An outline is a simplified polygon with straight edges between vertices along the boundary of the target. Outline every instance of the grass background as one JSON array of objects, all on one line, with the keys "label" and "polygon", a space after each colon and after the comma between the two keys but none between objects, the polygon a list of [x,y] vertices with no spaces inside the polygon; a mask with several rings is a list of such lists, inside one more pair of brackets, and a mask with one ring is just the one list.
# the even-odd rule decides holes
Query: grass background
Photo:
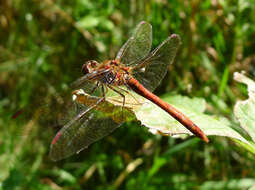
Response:
[{"label": "grass background", "polygon": [[[233,81],[233,72],[244,70],[250,77],[255,77],[255,0],[230,0],[226,1],[208,0],[173,1],[169,0],[146,0],[136,1],[100,0],[96,1],[84,0],[39,0],[0,0],[0,154],[0,189],[147,189],[246,189],[255,184],[255,167],[254,156],[228,139],[220,137],[210,137],[210,144],[205,144],[196,138],[183,140],[152,135],[137,123],[125,124],[109,136],[93,144],[86,150],[63,161],[53,162],[48,157],[49,145],[57,129],[40,118],[40,107],[46,104],[50,104],[51,124],[59,112],[50,99],[55,93],[64,91],[69,83],[81,76],[80,69],[84,61],[92,59],[101,60],[113,58],[120,47],[127,40],[136,24],[145,19],[153,25],[153,48],[173,32],[179,34],[183,41],[174,64],[169,67],[169,72],[155,93],[159,95],[170,93],[206,98],[208,113],[221,115],[233,120],[233,106],[238,99],[243,99],[247,97],[246,87]],[[11,119],[12,114],[21,108],[26,109],[20,118]]]}]

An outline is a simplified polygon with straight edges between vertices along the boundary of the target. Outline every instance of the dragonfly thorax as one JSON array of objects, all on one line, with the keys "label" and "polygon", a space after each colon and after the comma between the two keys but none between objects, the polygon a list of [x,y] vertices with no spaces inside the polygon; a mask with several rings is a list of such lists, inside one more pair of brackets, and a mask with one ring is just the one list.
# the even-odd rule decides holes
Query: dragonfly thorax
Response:
[{"label": "dragonfly thorax", "polygon": [[107,70],[109,71],[105,73],[103,78],[101,78],[101,82],[105,84],[109,84],[118,86],[126,83],[125,81],[129,78],[130,74],[130,68],[125,66],[126,65],[121,64],[119,60],[109,60],[102,63],[101,67],[104,67],[105,70]]},{"label": "dragonfly thorax", "polygon": [[125,66],[126,65],[121,64],[119,60],[108,60],[101,63],[99,63],[93,60],[89,61],[87,61],[84,65],[83,63],[82,70],[83,74],[88,76],[88,79],[94,81],[98,81],[104,84],[111,85],[121,85],[125,84],[125,81],[129,78],[130,74],[130,68]]}]

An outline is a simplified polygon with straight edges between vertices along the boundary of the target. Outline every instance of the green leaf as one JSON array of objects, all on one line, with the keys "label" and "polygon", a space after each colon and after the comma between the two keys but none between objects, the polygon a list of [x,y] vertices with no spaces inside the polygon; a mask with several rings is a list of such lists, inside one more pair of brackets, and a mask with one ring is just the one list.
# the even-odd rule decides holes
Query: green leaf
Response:
[{"label": "green leaf", "polygon": [[248,92],[249,98],[246,100],[237,102],[234,108],[234,112],[235,116],[238,120],[240,123],[242,128],[249,134],[253,141],[255,141],[255,82],[250,79],[242,74],[236,72],[235,74],[234,72],[234,79],[239,82],[246,84],[248,87]]},{"label": "green leaf", "polygon": [[[124,121],[128,118],[135,118],[140,121],[142,125],[150,129],[150,132],[162,134],[172,136],[180,137],[181,134],[190,135],[194,135],[181,124],[158,106],[148,100],[143,98],[132,92],[126,95],[125,106],[123,110],[125,113],[129,113],[131,115],[127,116],[121,114],[117,114],[114,112],[108,113],[108,108],[113,106],[121,112],[122,108],[123,100],[120,96],[111,90],[107,95],[102,109],[100,110],[106,113],[116,121]],[[168,96],[170,95],[165,95],[162,99],[166,102],[170,104],[190,118],[199,128],[201,128],[206,135],[211,135],[222,136],[236,139],[252,147],[252,145],[245,139],[238,132],[231,128],[231,124],[230,121],[223,117],[211,116],[203,113],[206,107],[206,101],[201,98],[190,98],[178,95]],[[83,96],[77,96],[81,99],[86,97],[86,101],[82,100],[83,104],[89,105],[89,99],[93,99],[88,95],[83,93]],[[140,104],[136,104],[136,100],[140,102]]]},{"label": "green leaf", "polygon": [[[195,124],[201,128],[206,135],[210,135],[223,136],[232,138],[237,139],[245,143],[250,145],[250,143],[242,137],[239,133],[232,129],[230,123],[226,118],[220,117],[210,116],[203,113],[205,109],[205,100],[198,98],[193,98],[193,99],[186,97],[181,96],[168,96],[167,98],[163,98],[166,102],[170,104],[179,110],[191,119]],[[135,111],[136,118],[146,127],[150,129],[151,132],[157,132],[172,136],[173,135],[177,135],[184,134],[191,135],[193,134],[163,110],[151,102],[146,100],[144,104],[140,108]]]}]

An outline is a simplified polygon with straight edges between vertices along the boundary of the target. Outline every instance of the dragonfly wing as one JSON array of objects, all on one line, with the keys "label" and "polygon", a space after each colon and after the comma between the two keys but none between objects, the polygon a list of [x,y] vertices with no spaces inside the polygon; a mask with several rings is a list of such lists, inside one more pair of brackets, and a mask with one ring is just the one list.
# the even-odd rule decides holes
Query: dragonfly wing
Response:
[{"label": "dragonfly wing", "polygon": [[146,57],[149,53],[151,49],[152,39],[152,26],[148,23],[144,21],[143,21],[138,24],[136,28],[133,36],[129,38],[129,39],[122,47],[119,51],[116,57],[116,59],[118,59],[124,64],[128,66],[138,64],[138,62]]},{"label": "dragonfly wing", "polygon": [[[89,77],[99,77],[106,72],[110,72],[107,70],[106,71],[95,74],[88,74],[82,77],[81,77],[72,83],[71,82],[70,88],[73,89],[81,89],[88,94],[102,97],[102,92],[98,85],[90,80],[89,81]],[[93,91],[93,95],[92,93]]]},{"label": "dragonfly wing", "polygon": [[69,113],[68,118],[64,118],[69,121],[69,117],[73,118],[63,126],[63,127],[57,134],[53,140],[51,144],[50,151],[50,155],[51,159],[56,161],[67,157],[75,153],[78,153],[89,146],[91,143],[95,142],[111,133],[122,124],[113,120],[109,117],[101,113],[101,114],[94,109],[90,109],[93,107],[85,106],[80,104],[74,103],[73,108],[76,113]]},{"label": "dragonfly wing", "polygon": [[158,86],[164,77],[168,69],[168,66],[173,62],[180,44],[181,40],[179,36],[175,34],[174,34],[170,36],[164,41],[154,50],[151,53],[141,64],[136,66],[133,71],[133,76],[145,87],[149,90],[152,91]]}]

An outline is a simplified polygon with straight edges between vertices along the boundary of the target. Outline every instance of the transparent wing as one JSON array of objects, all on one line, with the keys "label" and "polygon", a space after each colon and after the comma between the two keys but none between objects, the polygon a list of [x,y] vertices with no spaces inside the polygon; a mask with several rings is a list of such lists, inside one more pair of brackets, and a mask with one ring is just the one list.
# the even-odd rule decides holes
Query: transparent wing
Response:
[{"label": "transparent wing", "polygon": [[129,38],[129,39],[122,47],[119,51],[116,57],[116,59],[118,59],[124,64],[128,66],[134,65],[138,64],[140,60],[144,59],[149,53],[151,49],[152,37],[152,26],[148,23],[144,21],[143,21],[138,24],[136,28],[133,36]]},{"label": "transparent wing", "polygon": [[154,50],[151,53],[142,63],[136,66],[133,70],[133,76],[145,87],[149,90],[152,91],[158,86],[164,77],[168,69],[168,67],[173,61],[175,57],[180,44],[181,40],[179,36],[175,34],[174,34],[170,36],[164,41]]},{"label": "transparent wing", "polygon": [[[59,160],[67,157],[75,153],[78,153],[89,146],[92,143],[97,141],[113,132],[117,128],[130,116],[129,111],[126,109],[122,110],[121,106],[117,106],[113,105],[106,101],[102,101],[102,98],[88,96],[84,96],[80,95],[76,103],[73,103],[72,108],[69,105],[68,109],[73,111],[69,111],[62,123],[65,123],[63,127],[57,134],[53,140],[51,144],[50,151],[50,156],[54,161]],[[124,113],[121,112],[124,111]]]},{"label": "transparent wing", "polygon": [[[71,89],[81,89],[88,94],[102,97],[101,89],[99,89],[97,84],[90,81],[92,80],[89,79],[96,79],[100,80],[100,77],[103,77],[104,74],[110,71],[108,70],[110,69],[103,69],[87,74],[86,75],[81,77],[75,81],[70,85]],[[93,95],[92,93],[93,91]]]}]

